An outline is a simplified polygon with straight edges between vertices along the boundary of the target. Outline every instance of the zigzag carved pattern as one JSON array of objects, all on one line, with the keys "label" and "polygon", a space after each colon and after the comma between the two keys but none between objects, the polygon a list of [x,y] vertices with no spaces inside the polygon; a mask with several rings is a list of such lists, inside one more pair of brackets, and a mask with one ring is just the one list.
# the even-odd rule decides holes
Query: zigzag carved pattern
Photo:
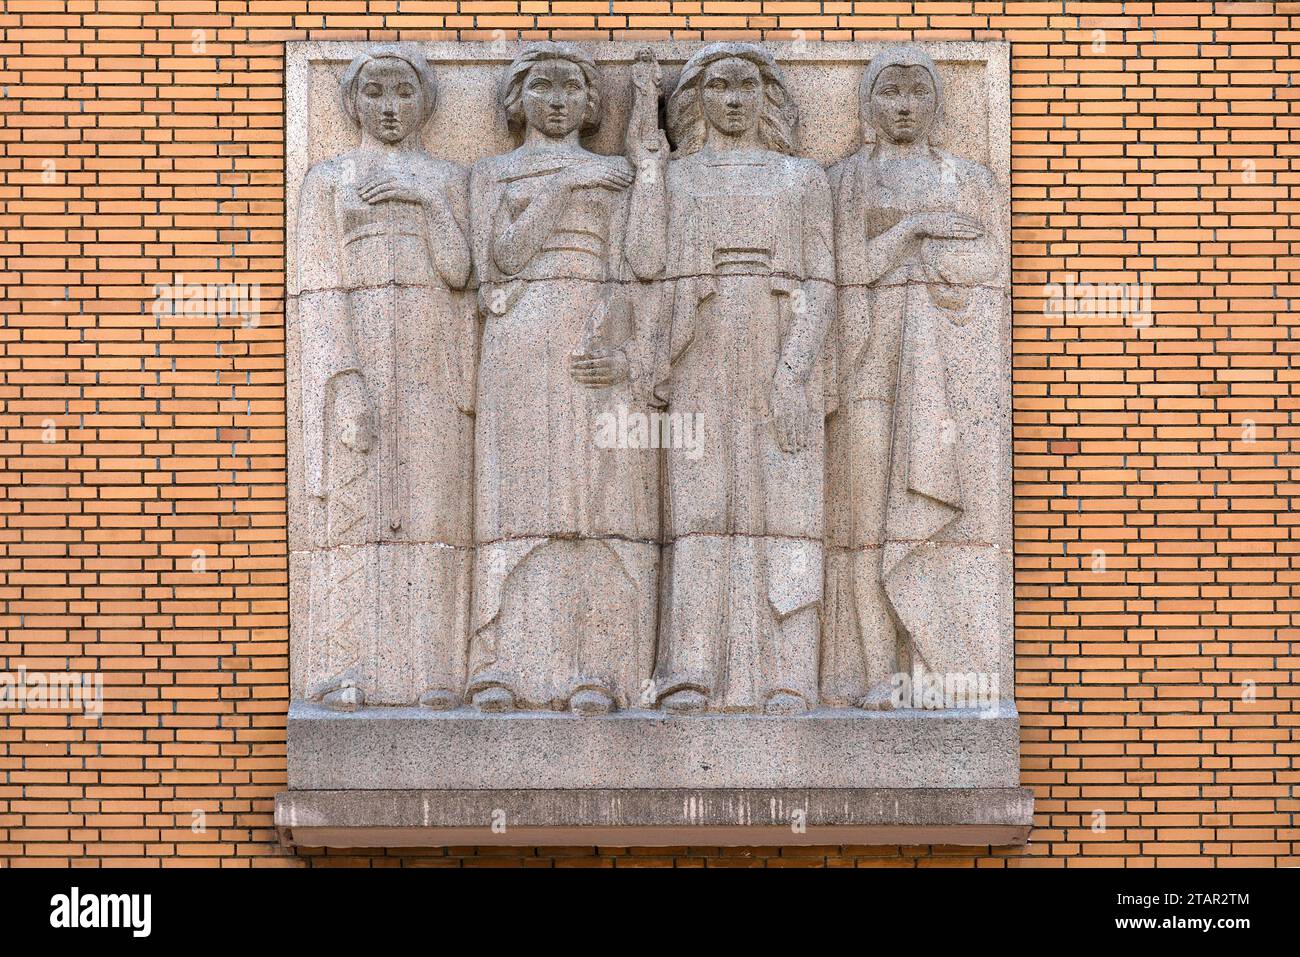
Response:
[{"label": "zigzag carved pattern", "polygon": [[368,635],[372,604],[367,559],[368,549],[360,545],[368,540],[365,526],[369,517],[370,489],[368,462],[361,456],[347,456],[355,465],[349,476],[333,485],[329,500],[329,541],[332,546],[349,545],[354,547],[336,547],[331,553],[328,591],[329,627],[327,638],[329,673],[338,673],[359,663]]}]

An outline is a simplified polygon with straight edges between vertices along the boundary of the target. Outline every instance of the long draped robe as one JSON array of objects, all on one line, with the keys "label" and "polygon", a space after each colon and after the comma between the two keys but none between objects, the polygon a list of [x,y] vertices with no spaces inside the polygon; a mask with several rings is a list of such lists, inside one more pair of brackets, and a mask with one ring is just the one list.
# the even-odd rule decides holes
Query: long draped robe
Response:
[{"label": "long draped robe", "polygon": [[[1005,194],[988,169],[933,150],[934,187],[897,191],[868,146],[829,171],[835,199],[839,309],[834,339],[838,405],[828,424],[828,531],[827,616],[822,673],[823,698],[830,704],[851,704],[895,673],[913,668],[942,673],[998,672],[999,626],[1004,617],[1009,531],[1000,503],[1009,493],[1009,477],[1000,473],[1009,427],[1008,389],[997,371],[1006,367],[1004,329],[1007,247]],[[953,211],[981,222],[985,233],[977,240],[920,239],[909,242],[895,262],[879,263],[870,244],[906,217],[925,211]],[[934,268],[937,282],[917,268]]]},{"label": "long draped robe", "polygon": [[[599,448],[600,416],[646,408],[649,335],[627,288],[622,256],[628,194],[597,187],[576,190],[549,208],[546,236],[520,265],[503,250],[512,229],[533,203],[549,203],[555,177],[576,162],[604,162],[626,168],[627,160],[583,152],[523,149],[477,163],[472,176],[472,228],[484,323],[478,384],[476,536],[478,545],[469,692],[500,686],[512,691],[519,709],[560,709],[582,688],[601,689],[621,708],[639,701],[653,658],[659,523],[656,455],[652,449]],[[574,382],[569,369],[572,352],[621,351],[628,359],[628,380],[596,390]]]},{"label": "long draped robe", "polygon": [[[320,506],[312,515],[316,538],[311,571],[310,682],[325,691],[342,676],[358,682],[369,704],[412,704],[429,690],[461,695],[464,686],[471,556],[472,383],[476,334],[472,298],[463,290],[469,278],[468,170],[414,151],[393,158],[361,149],[314,165],[303,183],[297,234],[304,473],[308,493]],[[451,222],[414,202],[392,200],[371,204],[361,199],[356,189],[388,164],[398,163],[444,196]],[[359,383],[368,405],[375,435],[368,449],[349,448],[344,441],[340,392]]]},{"label": "long draped robe", "polygon": [[[666,542],[663,612],[655,690],[660,699],[685,688],[704,693],[712,710],[757,711],[776,693],[793,693],[813,707],[817,697],[817,648],[822,591],[823,479],[823,426],[820,364],[812,371],[806,389],[812,409],[810,438],[803,450],[786,452],[778,447],[771,406],[773,380],[792,328],[831,300],[832,266],[830,197],[824,173],[815,163],[765,150],[724,153],[704,150],[672,161],[668,167],[668,256],[663,309],[671,318],[661,349],[660,392],[671,414],[699,415],[704,439],[698,457],[672,448],[666,454]],[[830,315],[811,317],[822,333]]]}]

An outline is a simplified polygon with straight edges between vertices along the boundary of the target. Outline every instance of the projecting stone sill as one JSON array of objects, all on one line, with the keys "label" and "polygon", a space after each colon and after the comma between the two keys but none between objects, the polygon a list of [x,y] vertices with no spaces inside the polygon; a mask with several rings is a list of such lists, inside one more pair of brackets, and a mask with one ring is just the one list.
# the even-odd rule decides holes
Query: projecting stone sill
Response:
[{"label": "projecting stone sill", "polygon": [[609,846],[724,846],[948,844],[974,846],[1024,844],[1032,819],[1032,791],[1016,788],[941,789],[835,788],[525,790],[290,791],[276,796],[276,826],[286,846],[325,847],[384,847],[600,845]]},{"label": "projecting stone sill", "polygon": [[656,711],[629,711],[595,719],[554,712],[487,715],[467,710],[440,713],[418,708],[372,708],[346,714],[295,701],[288,719],[289,788],[277,798],[277,824],[286,843],[309,846],[438,846],[476,844],[739,845],[880,843],[1022,844],[1032,818],[1032,793],[1019,787],[1019,722],[1014,706],[1006,701],[992,714],[976,710],[864,712],[856,709],[821,710],[794,717],[716,714],[672,717]]}]

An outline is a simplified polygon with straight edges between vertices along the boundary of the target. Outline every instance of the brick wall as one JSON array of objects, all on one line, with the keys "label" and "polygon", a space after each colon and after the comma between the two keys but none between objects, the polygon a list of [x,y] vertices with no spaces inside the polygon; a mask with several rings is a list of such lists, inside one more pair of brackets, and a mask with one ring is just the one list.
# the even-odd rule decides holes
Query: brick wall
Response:
[{"label": "brick wall", "polygon": [[[1300,2],[598,2],[386,0],[9,0],[0,14],[0,285],[0,671],[102,671],[106,702],[102,723],[55,711],[0,712],[0,866],[95,864],[286,866],[309,864],[611,866],[1018,866],[1299,864],[1295,581],[1298,577],[1296,373],[1297,88],[1288,85],[1300,50]],[[1027,848],[863,847],[629,850],[573,848],[323,852],[290,857],[275,844],[271,796],[284,787],[288,635],[285,537],[283,272],[283,41],[294,39],[492,39],[496,30],[533,37],[811,38],[1007,38],[1012,44],[1017,598],[1017,697],[1023,717],[1023,781],[1037,791],[1037,824]],[[262,318],[154,315],[155,286],[179,273],[192,283],[260,283]],[[1044,310],[1045,286],[1072,280],[1149,286],[1153,319]]]}]

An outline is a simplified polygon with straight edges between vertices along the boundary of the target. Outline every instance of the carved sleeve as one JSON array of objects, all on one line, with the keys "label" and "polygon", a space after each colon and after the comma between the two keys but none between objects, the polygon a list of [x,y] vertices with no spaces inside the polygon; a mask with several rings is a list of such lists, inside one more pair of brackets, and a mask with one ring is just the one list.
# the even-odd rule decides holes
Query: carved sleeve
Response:
[{"label": "carved sleeve", "polygon": [[631,190],[628,221],[624,242],[627,262],[633,274],[639,279],[648,280],[658,277],[664,270],[666,261],[667,202],[666,191],[666,163],[659,163],[638,169]]},{"label": "carved sleeve", "polygon": [[857,219],[851,227],[862,231],[865,236],[863,262],[857,270],[857,277],[869,285],[874,285],[896,268],[905,264],[913,239],[908,229],[907,221],[903,220],[876,236],[870,235],[869,213],[880,200],[873,193],[873,177],[869,176],[869,160],[859,165],[854,173],[858,178],[857,187],[861,192],[861,199],[856,211]]},{"label": "carved sleeve", "polygon": [[494,282],[496,278],[490,260],[491,228],[495,210],[496,193],[494,179],[490,170],[481,161],[472,168],[469,181],[469,235],[472,254],[474,279],[480,286]]},{"label": "carved sleeve", "polygon": [[320,290],[334,290],[343,288],[342,245],[335,214],[335,186],[344,168],[346,158],[315,164],[307,173],[300,192],[296,238],[296,267],[300,292],[305,293]]},{"label": "carved sleeve", "polygon": [[334,203],[337,169],[320,163],[309,171],[302,188],[297,226],[296,257],[301,294],[299,298],[298,321],[301,343],[301,384],[305,477],[309,493],[319,498],[325,495],[325,455],[328,402],[334,380],[345,374],[359,371],[352,337],[341,267],[342,244],[336,221]]},{"label": "carved sleeve", "polygon": [[428,242],[435,265],[444,282],[452,289],[462,289],[469,283],[471,267],[471,254],[467,239],[469,222],[468,171],[455,166],[446,180],[444,190],[445,203],[438,204],[437,212],[428,218],[429,233]]},{"label": "carved sleeve", "polygon": [[1005,265],[1009,260],[1009,245],[1006,229],[1008,210],[1006,192],[987,168],[978,165],[964,183],[966,212],[981,223],[986,232],[977,240],[969,241],[969,254],[935,264],[945,280],[956,285],[1005,287],[1008,282]]},{"label": "carved sleeve", "polygon": [[510,197],[508,191],[502,194],[500,203],[494,213],[491,242],[493,259],[497,267],[507,276],[513,276],[522,271],[539,251],[554,228],[571,192],[559,185],[558,178],[561,174],[553,174],[556,182],[543,189],[516,217],[510,209]]},{"label": "carved sleeve", "polygon": [[782,349],[782,366],[799,381],[807,382],[820,354],[835,308],[832,207],[829,186],[825,173],[818,167],[812,165],[804,181],[802,211],[804,267],[805,279],[792,293],[790,329]]},{"label": "carved sleeve", "polygon": [[[478,325],[474,295],[453,294],[446,333],[451,350],[448,372],[451,381],[454,404],[462,412],[473,413],[478,344]],[[439,266],[440,274],[452,289],[471,288],[476,278],[472,275],[470,208],[470,172],[462,167],[454,166],[446,183],[447,206],[453,219],[447,230],[455,235],[448,237],[447,243],[456,245],[455,256],[448,258],[449,268],[455,267],[455,274],[449,275]]]},{"label": "carved sleeve", "polygon": [[804,278],[834,283],[836,279],[835,272],[834,228],[830,183],[825,172],[814,166],[809,169],[804,186],[803,223],[803,262]]}]

